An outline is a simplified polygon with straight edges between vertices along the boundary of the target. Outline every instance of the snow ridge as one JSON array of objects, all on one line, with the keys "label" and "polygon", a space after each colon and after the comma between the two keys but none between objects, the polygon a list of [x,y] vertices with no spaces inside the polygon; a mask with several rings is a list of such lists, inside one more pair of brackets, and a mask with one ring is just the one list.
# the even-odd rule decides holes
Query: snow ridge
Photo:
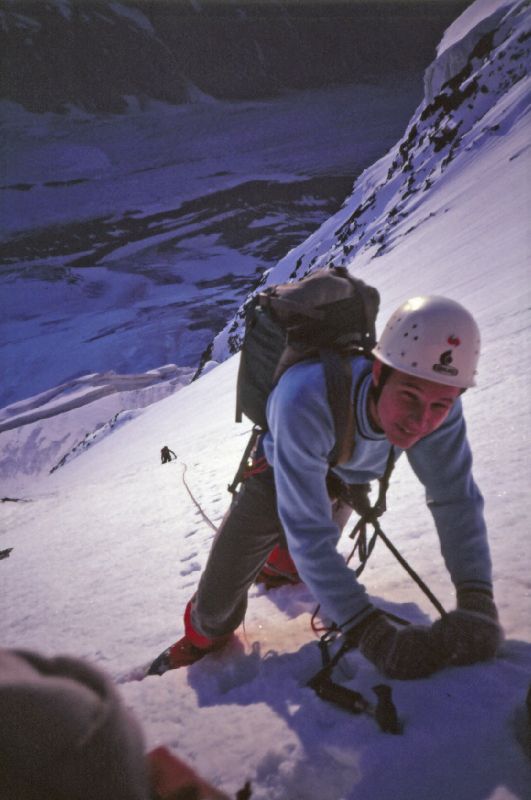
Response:
[{"label": "snow ridge", "polygon": [[131,375],[119,375],[112,372],[87,375],[74,379],[54,388],[0,410],[0,476],[5,490],[18,491],[19,484],[28,478],[54,471],[83,453],[91,446],[140,414],[141,410],[169,396],[189,383],[194,372],[192,368],[169,364],[143,374]]},{"label": "snow ridge", "polygon": [[110,434],[117,428],[126,422],[136,417],[141,412],[129,410],[115,413],[113,418],[93,431],[85,435],[83,439],[72,447],[49,471],[51,474],[79,455],[80,455],[90,447]]}]

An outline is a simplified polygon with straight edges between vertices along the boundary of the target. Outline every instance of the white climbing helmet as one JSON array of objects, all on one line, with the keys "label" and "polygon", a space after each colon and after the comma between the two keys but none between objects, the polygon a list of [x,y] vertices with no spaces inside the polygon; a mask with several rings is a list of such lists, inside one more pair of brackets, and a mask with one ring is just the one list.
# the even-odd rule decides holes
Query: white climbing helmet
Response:
[{"label": "white climbing helmet", "polygon": [[477,364],[480,352],[480,333],[474,318],[463,306],[453,300],[439,296],[420,296],[408,300],[396,310],[389,320],[373,353],[381,361],[389,366],[405,373],[446,385],[462,388],[474,387]]}]

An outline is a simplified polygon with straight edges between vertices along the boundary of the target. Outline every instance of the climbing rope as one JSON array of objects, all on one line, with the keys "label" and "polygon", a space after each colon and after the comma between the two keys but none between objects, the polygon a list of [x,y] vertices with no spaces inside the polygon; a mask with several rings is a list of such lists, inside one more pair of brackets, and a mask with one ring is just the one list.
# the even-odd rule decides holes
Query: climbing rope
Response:
[{"label": "climbing rope", "polygon": [[184,462],[183,464],[182,481],[192,501],[196,507],[202,517],[209,526],[217,533],[217,528],[204,511],[200,504],[195,497],[192,492],[186,480],[185,475],[187,470],[187,466]]}]

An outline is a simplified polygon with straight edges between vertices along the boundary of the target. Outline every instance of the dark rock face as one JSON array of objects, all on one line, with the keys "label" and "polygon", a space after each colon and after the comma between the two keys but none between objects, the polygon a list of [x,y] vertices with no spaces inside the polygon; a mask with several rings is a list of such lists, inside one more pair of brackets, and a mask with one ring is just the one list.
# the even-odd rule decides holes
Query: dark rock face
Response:
[{"label": "dark rock face", "polygon": [[338,83],[376,81],[396,71],[418,71],[431,61],[444,28],[468,5],[471,0],[452,0],[405,2],[400,0],[279,2],[272,0],[233,3],[222,0],[141,0],[112,3],[96,0],[5,0],[0,4],[1,96],[34,111],[63,111],[70,103],[89,111],[119,112],[126,109],[128,95],[144,101],[147,97],[178,104],[188,102],[197,90],[221,99],[247,99],[273,95],[285,89],[313,88]]},{"label": "dark rock face", "polygon": [[124,95],[151,96],[174,103],[185,102],[187,93],[174,63],[148,25],[144,29],[135,19],[113,13],[111,4],[98,2],[44,3],[40,0],[25,2],[4,2],[4,16],[0,44],[3,53],[2,98],[14,101],[35,112],[61,111],[70,103],[89,111],[122,111],[126,106]]}]

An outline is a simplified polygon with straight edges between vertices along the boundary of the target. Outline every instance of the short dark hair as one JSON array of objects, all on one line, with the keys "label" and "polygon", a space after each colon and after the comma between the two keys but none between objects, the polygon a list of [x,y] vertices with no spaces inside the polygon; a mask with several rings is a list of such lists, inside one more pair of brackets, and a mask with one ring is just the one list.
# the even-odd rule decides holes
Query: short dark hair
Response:
[{"label": "short dark hair", "polygon": [[373,384],[372,388],[372,392],[374,400],[377,404],[384,386],[387,381],[393,372],[394,368],[385,363],[380,360],[381,367],[380,376],[378,385]]},{"label": "short dark hair", "polygon": [[[377,403],[385,384],[396,369],[385,363],[380,361],[381,365],[380,378],[378,385],[372,384],[372,394],[375,401]],[[458,396],[462,395],[468,390],[465,388],[461,388]]]}]

